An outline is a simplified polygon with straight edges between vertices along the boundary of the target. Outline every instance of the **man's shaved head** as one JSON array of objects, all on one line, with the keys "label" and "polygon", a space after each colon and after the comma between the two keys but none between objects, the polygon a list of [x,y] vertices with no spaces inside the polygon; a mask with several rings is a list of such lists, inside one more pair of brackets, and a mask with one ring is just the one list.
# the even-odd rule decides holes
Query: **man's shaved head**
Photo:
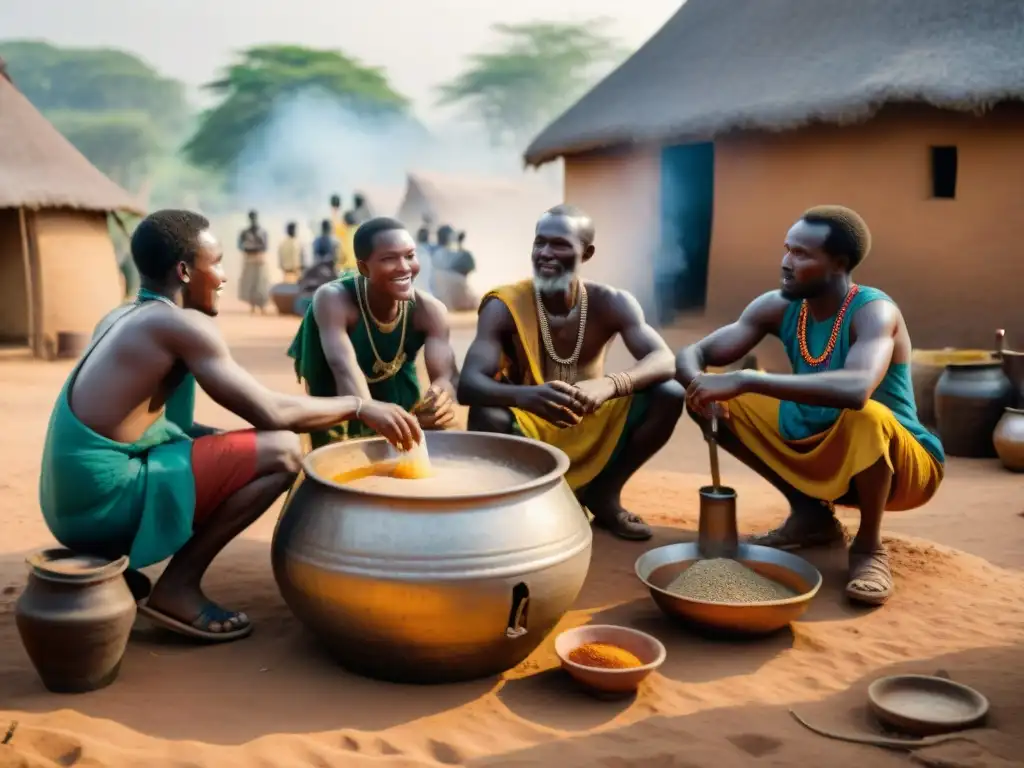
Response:
[{"label": "man's shaved head", "polygon": [[573,222],[573,227],[584,246],[589,246],[593,244],[595,236],[595,229],[593,221],[587,213],[578,207],[567,204],[559,204],[547,210],[543,216],[563,217]]}]

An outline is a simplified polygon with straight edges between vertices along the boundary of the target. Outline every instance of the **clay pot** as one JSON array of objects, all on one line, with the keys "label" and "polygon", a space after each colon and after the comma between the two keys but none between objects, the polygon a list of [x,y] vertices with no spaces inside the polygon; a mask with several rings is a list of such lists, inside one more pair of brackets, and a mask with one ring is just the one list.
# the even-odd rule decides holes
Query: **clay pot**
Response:
[{"label": "clay pot", "polygon": [[299,293],[299,289],[298,285],[291,283],[281,283],[272,287],[270,291],[270,296],[279,314],[284,315],[295,315],[295,301]]},{"label": "clay pot", "polygon": [[1024,409],[1016,408],[1006,408],[993,434],[993,440],[996,451],[1004,467],[1014,472],[1024,472]]},{"label": "clay pot", "polygon": [[1009,379],[1014,392],[1012,406],[1019,409],[1024,409],[1024,352],[1014,351],[1003,351],[1001,356],[1004,375]]},{"label": "clay pot", "polygon": [[112,562],[98,558],[77,555],[66,549],[49,549],[27,557],[29,576],[26,588],[17,601],[15,612],[18,630],[27,653],[47,689],[57,693],[80,693],[104,688],[116,679],[136,613],[136,603],[122,575],[128,566],[128,558],[124,557]]},{"label": "clay pot", "polygon": [[912,354],[911,374],[915,400],[919,421],[927,428],[934,429],[936,425],[935,402],[935,389],[946,366],[952,363],[979,362],[987,362],[997,359],[992,351],[947,348],[942,350],[914,350]]},{"label": "clay pot", "polygon": [[1010,400],[1012,389],[999,361],[971,363],[955,363],[947,365],[936,387],[935,396],[937,431],[947,455],[977,458],[992,458],[996,456],[992,437],[994,430]]}]

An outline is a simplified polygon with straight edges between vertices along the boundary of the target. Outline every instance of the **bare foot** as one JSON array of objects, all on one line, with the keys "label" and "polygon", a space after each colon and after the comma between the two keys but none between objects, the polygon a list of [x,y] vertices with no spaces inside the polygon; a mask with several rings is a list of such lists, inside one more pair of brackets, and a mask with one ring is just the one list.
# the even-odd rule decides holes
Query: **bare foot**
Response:
[{"label": "bare foot", "polygon": [[851,551],[849,555],[849,580],[845,592],[850,600],[873,606],[882,605],[889,599],[894,589],[894,582],[890,567],[888,553],[884,547],[879,547],[869,552],[859,552]]},{"label": "bare foot", "polygon": [[594,517],[594,524],[625,540],[640,541],[650,539],[653,533],[650,527],[640,517],[625,510],[618,501],[611,502],[593,499],[598,494],[587,494],[584,504]]},{"label": "bare foot", "polygon": [[815,509],[812,514],[806,510],[793,509],[782,525],[763,534],[756,534],[748,538],[748,543],[788,551],[812,548],[837,546],[846,542],[846,530],[834,515],[823,516],[820,509]]}]

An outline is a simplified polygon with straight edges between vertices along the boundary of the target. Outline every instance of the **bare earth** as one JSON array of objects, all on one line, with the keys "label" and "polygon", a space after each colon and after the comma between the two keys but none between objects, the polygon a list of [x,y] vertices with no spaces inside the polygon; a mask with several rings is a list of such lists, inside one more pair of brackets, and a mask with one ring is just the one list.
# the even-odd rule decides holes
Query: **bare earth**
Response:
[{"label": "bare earth", "polygon": [[[825,576],[825,587],[802,622],[780,636],[751,643],[703,641],[665,622],[633,574],[633,562],[646,548],[694,538],[698,487],[707,481],[707,454],[695,426],[681,421],[670,445],[627,487],[627,503],[658,527],[651,544],[628,544],[596,532],[593,563],[587,584],[562,629],[591,621],[632,625],[657,635],[668,646],[668,660],[631,701],[608,703],[582,695],[558,670],[551,637],[522,665],[501,678],[445,687],[416,688],[378,683],[348,674],[327,660],[282,604],[271,573],[268,550],[277,508],[217,559],[205,584],[212,597],[249,613],[257,627],[252,638],[227,647],[194,647],[159,634],[140,620],[115,685],[94,694],[61,697],[44,691],[20,645],[13,617],[14,603],[25,581],[25,553],[52,543],[36,506],[38,464],[49,410],[71,364],[0,360],[0,521],[0,742],[13,719],[19,723],[8,745],[0,745],[0,768],[119,766],[146,768],[226,768],[324,766],[517,766],[685,768],[778,765],[985,767],[1023,765],[1024,742],[1024,482],[992,462],[951,461],[939,496],[924,510],[891,515],[887,523],[898,586],[894,599],[880,611],[853,610],[841,600],[845,566],[841,552],[810,556]],[[988,728],[970,732],[963,740],[905,754],[827,740],[802,729],[787,713],[791,706],[817,725],[862,733],[876,732],[863,706],[869,681],[894,671],[933,673],[940,669],[983,692],[993,704]],[[285,350],[297,321],[273,316],[255,319],[229,307],[220,321],[240,361],[268,386],[298,391]],[[762,530],[783,517],[783,501],[768,485],[726,456],[721,471],[739,493],[743,530]],[[225,427],[242,424],[206,399],[200,399],[198,419]],[[462,353],[471,335],[471,318],[461,318],[455,341]],[[676,331],[671,340],[682,344],[688,332]]]}]

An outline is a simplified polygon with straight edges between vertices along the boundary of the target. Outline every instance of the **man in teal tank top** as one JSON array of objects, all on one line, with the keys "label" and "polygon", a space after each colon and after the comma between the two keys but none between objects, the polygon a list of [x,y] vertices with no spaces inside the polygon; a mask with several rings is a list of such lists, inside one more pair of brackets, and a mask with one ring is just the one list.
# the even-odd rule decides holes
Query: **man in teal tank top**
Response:
[{"label": "man in teal tank top", "polygon": [[[442,303],[426,292],[414,289],[414,281],[420,269],[414,240],[400,221],[382,216],[362,223],[353,239],[358,274],[348,274],[319,288],[287,353],[295,360],[296,373],[311,395],[327,397],[345,394],[360,397],[366,402],[387,402],[414,413],[422,429],[442,429],[453,424],[458,372],[450,338],[447,310]],[[372,435],[375,431],[365,424],[354,422],[310,433],[313,448],[350,437]],[[422,398],[415,359],[422,348],[430,386]]]},{"label": "man in teal tank top", "polygon": [[[132,235],[131,251],[143,285],[135,301],[114,311],[101,322],[90,346],[69,376],[51,413],[41,465],[39,504],[54,538],[72,551],[112,559],[129,556],[129,583],[140,602],[139,612],[161,626],[201,640],[221,642],[245,637],[253,629],[244,613],[225,610],[204,597],[200,582],[212,559],[290,487],[299,470],[301,451],[295,432],[323,429],[357,417],[393,442],[411,448],[409,437],[419,430],[415,420],[401,409],[352,397],[318,398],[280,394],[266,389],[234,361],[214,322],[225,278],[221,263],[221,250],[204,217],[187,211],[165,210],[149,215]],[[193,413],[196,382],[216,402],[251,423],[256,429],[220,432],[194,424]],[[172,558],[154,586],[136,570]]]},{"label": "man in teal tank top", "polygon": [[[707,431],[712,413],[721,414],[719,440],[724,447],[772,483],[790,502],[791,514],[781,527],[752,539],[752,543],[789,550],[843,543],[847,535],[833,513],[835,503],[859,508],[861,521],[850,547],[848,598],[874,606],[885,602],[893,591],[893,578],[880,530],[884,511],[917,508],[931,499],[943,478],[945,456],[940,441],[918,421],[910,374],[911,340],[899,308],[884,292],[854,283],[852,273],[870,250],[870,232],[859,214],[840,206],[821,206],[806,211],[786,235],[779,288],[756,298],[737,320],[678,353],[677,376],[687,388],[688,410]],[[738,361],[767,336],[777,336],[785,347],[794,371],[786,376],[746,370],[719,374],[705,373],[707,366],[726,366]]]}]

